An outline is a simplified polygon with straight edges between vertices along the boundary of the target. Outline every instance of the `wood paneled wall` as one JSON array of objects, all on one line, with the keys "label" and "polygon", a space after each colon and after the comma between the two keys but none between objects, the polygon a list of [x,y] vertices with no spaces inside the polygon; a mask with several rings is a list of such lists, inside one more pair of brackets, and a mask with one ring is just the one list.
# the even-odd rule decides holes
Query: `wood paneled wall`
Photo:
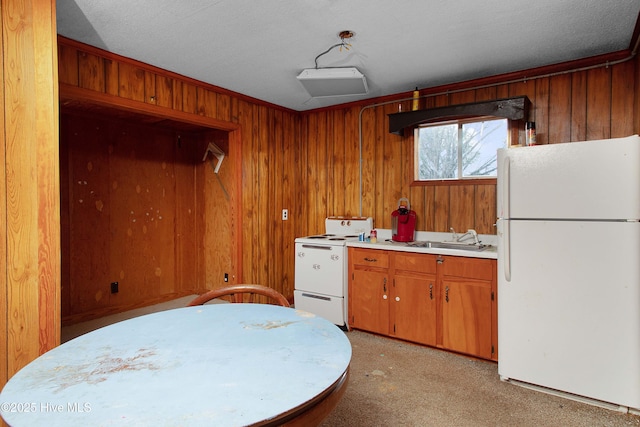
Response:
[{"label": "wood paneled wall", "polygon": [[[367,105],[379,100],[322,111],[296,113],[59,38],[56,46],[54,3],[42,0],[19,0],[2,3],[2,58],[3,148],[0,152],[0,168],[3,184],[0,188],[0,217],[5,238],[0,240],[0,251],[6,262],[0,265],[0,274],[4,279],[0,296],[0,353],[5,356],[0,368],[0,383],[26,363],[59,342],[60,312],[59,306],[60,274],[58,140],[56,47],[58,54],[61,87],[68,93],[135,112],[218,128],[229,133],[230,182],[231,200],[236,193],[243,196],[230,218],[230,242],[219,241],[217,245],[233,245],[236,239],[242,242],[232,268],[232,280],[267,284],[289,296],[293,294],[293,240],[297,236],[320,232],[326,215],[358,215],[360,208],[359,115],[363,106],[363,149],[362,214],[375,216],[377,227],[389,228],[389,216],[399,197],[408,195],[419,214],[420,230],[446,230],[449,225],[462,229],[472,225],[481,232],[490,231],[495,214],[491,211],[495,196],[494,186],[458,186],[410,187],[411,140],[387,134],[386,114],[397,110],[397,104]],[[531,99],[540,143],[621,136],[640,131],[640,67],[638,59],[594,70],[516,82],[507,77],[494,86],[481,89],[458,91],[453,87],[422,91],[431,105],[448,105],[472,100],[525,94]],[[280,221],[281,208],[290,208],[290,221]],[[397,96],[401,100],[411,92]]]},{"label": "wood paneled wall", "polygon": [[[296,171],[299,137],[299,114],[134,61],[59,37],[59,71],[63,104],[75,105],[79,96],[84,104],[110,105],[123,109],[122,115],[130,120],[134,115],[149,125],[154,121],[151,117],[159,115],[176,120],[229,132],[227,156],[218,175],[207,174],[203,197],[204,262],[202,282],[207,289],[223,285],[224,273],[229,273],[229,282],[261,283],[272,287],[289,297],[293,296],[293,262],[294,220],[281,221],[281,212],[284,207],[295,211],[294,204],[301,188],[296,178]],[[232,200],[231,208],[225,205],[223,210],[230,212],[221,228],[219,203],[228,197]],[[236,260],[228,250],[238,241],[240,249]],[[167,298],[174,296],[175,287],[164,294]],[[232,203],[235,197],[242,197],[237,204]]]},{"label": "wood paneled wall", "polygon": [[[205,266],[218,266],[218,260],[211,255],[223,252],[224,262],[221,269],[230,270],[229,251],[204,251],[205,247],[213,247],[215,239],[205,244],[206,236],[229,235],[227,199],[219,194],[219,183],[205,182],[205,177],[212,181],[213,172],[208,163],[201,161],[209,140],[200,132],[189,132],[106,117],[63,111],[61,115],[60,153],[61,157],[62,244],[62,313],[64,322],[69,323],[132,308],[168,298],[193,294],[205,290]],[[205,218],[211,218],[212,229],[205,231]],[[111,293],[111,283],[118,282],[118,293]],[[217,202],[210,209],[206,200]]]},{"label": "wood paneled wall", "polygon": [[[293,217],[301,190],[297,172],[298,157],[300,140],[297,114],[243,101],[238,104],[236,117],[243,130],[242,153],[242,212],[243,282],[264,284],[276,289],[288,298],[292,299],[294,288],[293,278],[294,240],[297,235],[295,227],[296,221]],[[290,221],[281,221],[281,212],[285,207],[290,210]]]},{"label": "wood paneled wall", "polygon": [[[267,284],[291,298],[294,290],[293,275],[294,265],[293,242],[295,237],[323,232],[325,216],[373,216],[377,228],[390,228],[390,217],[400,197],[408,197],[418,216],[417,230],[439,231],[475,229],[481,234],[495,234],[495,187],[494,183],[412,186],[413,139],[410,133],[403,137],[388,133],[387,114],[410,108],[409,92],[379,103],[370,102],[302,113],[293,112],[236,94],[61,38],[59,42],[60,78],[63,90],[70,85],[82,91],[147,107],[145,112],[151,114],[160,110],[186,118],[211,117],[220,129],[239,129],[240,171],[229,171],[228,185],[238,189],[241,200],[232,214],[230,228],[241,222],[239,268],[230,267],[231,280]],[[465,83],[466,90],[459,85],[422,90],[422,108],[526,95],[533,102],[529,120],[536,121],[539,143],[586,140],[628,135],[635,132],[637,82],[636,60],[577,72],[564,72],[540,78],[516,79],[509,75],[488,86],[482,81]],[[234,244],[234,233],[218,233],[205,238],[205,257],[215,257],[221,246]],[[204,280],[207,288],[221,286],[222,272],[214,268],[206,269]],[[204,226],[215,230],[215,212],[206,212]],[[290,221],[281,221],[282,208],[290,209]],[[228,148],[232,153],[235,145],[231,140]]]},{"label": "wood paneled wall", "polygon": [[[401,137],[388,133],[387,114],[409,110],[411,101],[386,101],[380,105],[357,105],[337,110],[319,111],[303,114],[299,175],[304,187],[299,196],[301,209],[298,216],[301,232],[321,232],[324,226],[321,220],[328,215],[373,216],[377,228],[391,228],[391,211],[396,210],[399,197],[408,197],[417,214],[417,230],[447,232],[451,226],[462,231],[473,227],[481,234],[495,234],[496,207],[495,184],[412,186],[413,162],[413,137],[411,132]],[[625,136],[638,132],[638,111],[637,106],[638,82],[637,59],[612,65],[576,72],[564,72],[549,76],[496,83],[488,87],[464,90],[454,85],[422,91],[422,108],[437,107],[525,95],[532,101],[532,109],[529,120],[536,122],[538,144],[589,140]],[[362,208],[360,212],[359,141],[362,137]],[[484,81],[478,81],[476,86],[484,86]],[[466,82],[466,86],[474,86],[474,82]]]},{"label": "wood paneled wall", "polygon": [[55,2],[47,0],[15,0],[2,2],[0,9],[2,31],[0,31],[1,51],[0,64],[2,85],[0,100],[2,106],[0,164],[0,256],[3,260],[0,265],[0,387],[19,369],[42,353],[58,345],[60,338],[60,247],[58,137],[58,111]]}]

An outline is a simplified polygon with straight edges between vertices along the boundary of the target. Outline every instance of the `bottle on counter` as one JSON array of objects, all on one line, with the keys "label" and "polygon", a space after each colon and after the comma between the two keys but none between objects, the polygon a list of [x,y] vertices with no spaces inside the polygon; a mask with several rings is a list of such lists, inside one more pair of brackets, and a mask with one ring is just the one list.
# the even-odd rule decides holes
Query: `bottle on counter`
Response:
[{"label": "bottle on counter", "polygon": [[377,230],[373,229],[370,233],[370,243],[377,243]]}]

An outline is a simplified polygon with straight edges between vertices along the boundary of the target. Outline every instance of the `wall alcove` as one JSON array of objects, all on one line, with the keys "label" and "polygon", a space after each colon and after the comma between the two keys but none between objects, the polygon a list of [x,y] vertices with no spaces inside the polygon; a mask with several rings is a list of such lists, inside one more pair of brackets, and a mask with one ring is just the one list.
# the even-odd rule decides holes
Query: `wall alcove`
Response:
[{"label": "wall alcove", "polygon": [[[204,117],[181,117],[174,114],[163,114],[156,106],[118,105],[118,100],[101,99],[88,91],[60,89],[60,172],[61,182],[62,324],[69,324],[204,291],[220,284],[226,272],[233,282],[240,277],[240,243],[236,231],[240,185],[236,180],[239,175],[239,129],[233,123],[223,123]],[[218,174],[214,174],[211,155],[202,160],[209,142],[214,142],[227,154]]]}]

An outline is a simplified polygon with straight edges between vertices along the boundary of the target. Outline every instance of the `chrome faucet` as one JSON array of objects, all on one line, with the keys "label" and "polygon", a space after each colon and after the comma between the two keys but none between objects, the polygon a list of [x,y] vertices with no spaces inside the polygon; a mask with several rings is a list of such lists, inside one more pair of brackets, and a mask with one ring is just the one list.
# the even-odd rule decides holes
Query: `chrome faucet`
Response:
[{"label": "chrome faucet", "polygon": [[458,236],[453,227],[450,227],[450,231],[452,232],[452,237],[451,241],[455,242],[458,241]]},{"label": "chrome faucet", "polygon": [[461,242],[468,239],[472,238],[474,242],[472,243],[477,245],[481,243],[480,242],[477,233],[474,229],[470,229],[465,233],[458,237],[452,227],[451,229],[454,235],[454,240],[457,242]]}]

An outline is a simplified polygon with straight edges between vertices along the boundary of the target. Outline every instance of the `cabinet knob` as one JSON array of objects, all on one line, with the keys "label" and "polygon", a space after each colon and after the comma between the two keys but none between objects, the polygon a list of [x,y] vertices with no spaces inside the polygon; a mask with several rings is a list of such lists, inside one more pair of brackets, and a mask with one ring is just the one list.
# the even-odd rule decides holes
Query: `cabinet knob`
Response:
[{"label": "cabinet knob", "polygon": [[447,285],[445,288],[445,301],[448,302],[449,302],[449,288]]},{"label": "cabinet knob", "polygon": [[384,294],[383,297],[384,301],[385,300],[388,298],[386,294]]},{"label": "cabinet knob", "polygon": [[430,283],[429,288],[429,297],[432,301],[433,299],[433,285],[434,284]]},{"label": "cabinet knob", "polygon": [[395,299],[396,301],[400,301],[400,297],[396,296]]}]

